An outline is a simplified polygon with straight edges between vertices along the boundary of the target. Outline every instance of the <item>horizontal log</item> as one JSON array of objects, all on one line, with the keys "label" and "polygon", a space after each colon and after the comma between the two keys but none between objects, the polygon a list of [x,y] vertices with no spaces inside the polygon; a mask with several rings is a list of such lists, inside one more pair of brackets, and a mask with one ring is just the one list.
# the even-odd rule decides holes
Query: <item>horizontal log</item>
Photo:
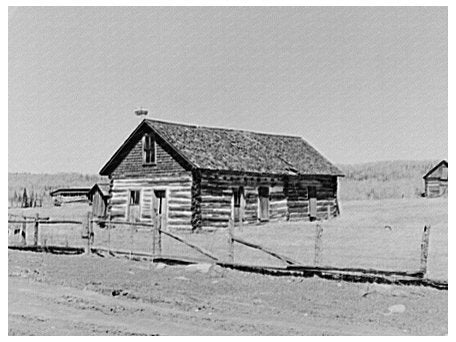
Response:
[{"label": "horizontal log", "polygon": [[112,206],[119,205],[125,205],[129,202],[128,201],[125,197],[125,199],[120,199],[112,198],[109,202]]},{"label": "horizontal log", "polygon": [[190,201],[186,201],[188,202],[181,202],[175,203],[177,202],[169,203],[168,201],[168,208],[175,210],[179,210],[190,211],[192,207],[192,202]]},{"label": "horizontal log", "polygon": [[192,203],[191,202],[191,198],[185,197],[184,198],[180,197],[170,197],[169,201],[168,199],[168,204],[170,205],[174,205],[176,204],[178,205],[185,204],[183,205]]},{"label": "horizontal log", "polygon": [[150,184],[158,182],[192,182],[192,177],[190,173],[186,174],[182,174],[170,176],[154,176],[146,178],[142,177],[134,177],[118,179],[114,179],[113,183],[114,185],[119,184],[129,184],[133,183],[144,184]]},{"label": "horizontal log", "polygon": [[201,195],[201,202],[204,203],[231,203],[231,197],[215,196]]},{"label": "horizontal log", "polygon": [[186,199],[190,199],[192,198],[192,194],[191,189],[187,189],[189,190],[181,191],[169,191],[167,195],[169,199],[182,199],[182,200]]},{"label": "horizontal log", "polygon": [[191,222],[183,221],[184,222],[173,221],[169,221],[167,224],[167,226],[174,228],[172,229],[179,228],[183,228],[192,229],[192,225]]},{"label": "horizontal log", "polygon": [[201,213],[204,214],[208,214],[212,213],[217,214],[226,214],[230,215],[232,211],[231,212],[231,208],[223,208],[211,207],[213,208],[207,207],[208,208],[202,207],[201,209]]},{"label": "horizontal log", "polygon": [[171,211],[168,213],[168,217],[169,219],[180,218],[191,218],[192,214],[192,212],[191,211],[187,212],[183,211]]}]

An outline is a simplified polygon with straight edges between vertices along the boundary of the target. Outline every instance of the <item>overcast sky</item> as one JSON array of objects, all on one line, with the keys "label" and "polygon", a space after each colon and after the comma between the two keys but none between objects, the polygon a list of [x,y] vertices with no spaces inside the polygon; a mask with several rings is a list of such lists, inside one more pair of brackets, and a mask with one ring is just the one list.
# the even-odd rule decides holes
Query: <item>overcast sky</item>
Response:
[{"label": "overcast sky", "polygon": [[97,173],[141,120],[132,113],[140,106],[149,110],[149,118],[201,125],[225,127],[302,136],[333,163],[357,163],[381,160],[415,160],[447,158],[448,148],[447,44],[447,8],[379,8],[308,7],[292,8],[137,8],[64,7],[58,8],[9,8],[9,51],[8,167],[11,172],[51,172],[67,171]]}]

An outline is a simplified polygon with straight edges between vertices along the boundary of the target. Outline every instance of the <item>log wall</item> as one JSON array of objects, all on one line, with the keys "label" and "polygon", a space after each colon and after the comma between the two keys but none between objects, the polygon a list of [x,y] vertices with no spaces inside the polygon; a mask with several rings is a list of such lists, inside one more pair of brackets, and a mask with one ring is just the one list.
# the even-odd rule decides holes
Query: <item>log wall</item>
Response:
[{"label": "log wall", "polygon": [[255,223],[258,219],[258,186],[266,186],[270,187],[270,220],[275,220],[281,217],[286,217],[286,201],[283,192],[283,182],[282,177],[258,177],[234,174],[211,172],[202,173],[200,190],[201,194],[201,228],[208,229],[223,227],[227,227],[232,213],[232,204],[233,188],[242,186],[244,191],[244,196],[242,200],[244,207],[243,214],[244,222],[249,223]]},{"label": "log wall", "polygon": [[301,176],[299,177],[289,177],[285,183],[285,193],[287,200],[288,214],[290,220],[309,220],[309,204],[308,187],[312,186],[316,187],[317,203],[317,217],[323,219],[327,218],[328,212],[328,205],[330,208],[330,215],[333,217],[338,215],[337,200],[337,177],[329,176]]},{"label": "log wall", "polygon": [[426,179],[425,182],[425,191],[426,197],[430,197],[430,198],[434,197],[447,196],[448,194],[448,180],[434,179],[430,178],[432,179]]},{"label": "log wall", "polygon": [[192,205],[191,195],[192,187],[192,177],[189,171],[178,176],[162,177],[140,178],[135,178],[113,179],[111,185],[110,213],[113,219],[127,219],[129,192],[131,190],[140,190],[140,221],[145,222],[152,222],[153,218],[153,210],[154,190],[166,190],[167,204],[167,226],[171,228],[180,228],[191,229]]}]

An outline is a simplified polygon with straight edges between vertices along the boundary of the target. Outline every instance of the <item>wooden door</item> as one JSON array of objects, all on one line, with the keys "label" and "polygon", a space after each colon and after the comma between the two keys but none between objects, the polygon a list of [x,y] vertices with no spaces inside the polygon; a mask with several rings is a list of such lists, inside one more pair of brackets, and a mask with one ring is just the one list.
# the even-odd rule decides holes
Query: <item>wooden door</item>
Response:
[{"label": "wooden door", "polygon": [[309,215],[311,219],[313,219],[317,218],[317,203],[316,188],[315,186],[312,186],[308,187],[309,209]]},{"label": "wooden door", "polygon": [[243,187],[239,187],[237,188],[233,188],[232,203],[232,218],[234,222],[239,222],[244,219],[244,209],[245,205],[244,192]]},{"label": "wooden door", "polygon": [[259,187],[259,220],[262,221],[268,221],[269,219],[269,187]]},{"label": "wooden door", "polygon": [[129,202],[128,211],[128,221],[132,222],[136,222],[140,220],[140,190],[130,190]]},{"label": "wooden door", "polygon": [[153,203],[153,208],[154,218],[155,218],[154,222],[158,222],[156,223],[159,224],[160,229],[166,229],[167,215],[167,203],[166,190],[154,190]]}]

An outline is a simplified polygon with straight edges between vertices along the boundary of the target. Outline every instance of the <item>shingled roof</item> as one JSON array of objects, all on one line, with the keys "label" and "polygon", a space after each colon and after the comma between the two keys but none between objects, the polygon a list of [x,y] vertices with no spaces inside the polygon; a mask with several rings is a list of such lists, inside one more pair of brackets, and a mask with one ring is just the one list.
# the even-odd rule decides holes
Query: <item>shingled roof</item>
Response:
[{"label": "shingled roof", "polygon": [[[195,168],[210,170],[237,171],[256,173],[279,174],[324,175],[343,176],[342,172],[305,141],[301,137],[269,134],[239,130],[188,125],[145,119],[138,127],[137,132],[141,125],[146,125],[157,134]],[[117,155],[123,155],[121,147],[101,171],[102,174],[112,167]],[[133,133],[128,139],[134,138]],[[127,140],[123,146],[127,146]]]}]

